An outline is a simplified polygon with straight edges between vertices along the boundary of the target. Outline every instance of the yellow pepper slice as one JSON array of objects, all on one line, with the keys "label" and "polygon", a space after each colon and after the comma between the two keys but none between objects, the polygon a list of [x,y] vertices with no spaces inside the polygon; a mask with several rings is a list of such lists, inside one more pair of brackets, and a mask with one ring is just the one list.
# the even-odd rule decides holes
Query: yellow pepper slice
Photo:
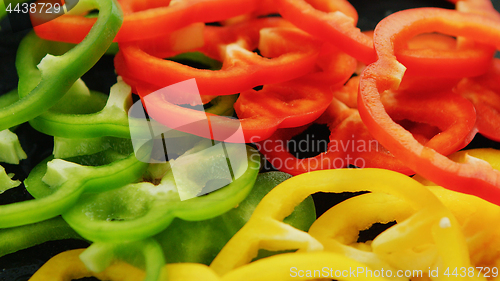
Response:
[{"label": "yellow pepper slice", "polygon": [[279,185],[266,196],[256,208],[251,218],[247,223],[226,245],[212,263],[211,267],[218,273],[222,275],[251,261],[257,254],[260,248],[274,251],[296,249],[310,251],[323,250],[323,245],[309,234],[297,230],[285,225],[281,222],[305,197],[317,192],[343,192],[370,191],[374,193],[387,193],[395,196],[408,203],[410,207],[418,211],[401,223],[391,228],[378,237],[372,244],[373,250],[380,258],[388,261],[393,266],[398,268],[408,263],[408,259],[400,259],[404,252],[433,243],[440,259],[432,262],[439,262],[439,266],[458,267],[468,267],[470,263],[464,237],[461,233],[456,220],[453,216],[432,193],[417,182],[404,175],[392,171],[377,169],[343,169],[317,171],[293,177]]}]

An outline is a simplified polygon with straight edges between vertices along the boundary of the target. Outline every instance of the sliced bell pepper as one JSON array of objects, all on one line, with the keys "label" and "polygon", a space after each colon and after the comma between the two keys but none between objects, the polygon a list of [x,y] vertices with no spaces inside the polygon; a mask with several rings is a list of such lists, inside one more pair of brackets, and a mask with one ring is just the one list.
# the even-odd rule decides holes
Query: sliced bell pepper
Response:
[{"label": "sliced bell pepper", "polygon": [[[321,45],[319,41],[297,29],[280,27],[285,24],[284,20],[273,18],[265,18],[242,23],[241,26],[218,27],[226,35],[225,29],[234,29],[239,31],[231,43],[221,42],[214,42],[214,46],[207,42],[203,49],[212,49],[222,53],[223,63],[222,68],[217,71],[194,68],[157,57],[153,54],[149,54],[135,43],[120,43],[120,50],[115,59],[115,68],[127,83],[129,79],[143,81],[161,88],[190,79],[195,78],[201,95],[224,95],[235,94],[262,85],[287,81],[301,76],[314,70],[316,60]],[[252,47],[258,43],[259,49],[264,58],[253,52]],[[171,100],[172,102],[191,103],[191,101]],[[253,25],[261,28],[257,30]]]},{"label": "sliced bell pepper", "polygon": [[[229,240],[248,220],[252,212],[264,196],[277,185],[291,177],[290,175],[280,172],[270,172],[259,174],[250,194],[235,208],[219,216],[208,220],[198,221],[187,221],[176,218],[172,222],[165,230],[154,237],[161,245],[168,263],[193,262],[207,264],[211,262]],[[307,231],[316,218],[314,204],[311,197],[309,197],[295,208],[291,215],[284,219],[284,222],[300,230]]]},{"label": "sliced bell pepper", "polygon": [[[161,277],[154,280],[171,281],[203,280],[210,281],[262,281],[289,280],[293,278],[300,280],[310,280],[313,276],[312,272],[323,272],[315,277],[346,276],[354,269],[364,268],[364,264],[334,253],[322,252],[316,253],[289,253],[275,256],[257,261],[232,271],[221,277],[210,268],[202,264],[188,263],[167,264],[163,268]],[[90,272],[78,258],[83,249],[64,252],[54,257],[41,267],[29,281],[45,280],[49,278],[56,281],[95,276],[101,280],[122,281],[151,280],[142,270],[123,262],[117,262],[101,273]],[[383,277],[367,276],[361,280],[372,280],[379,281],[388,279]],[[346,277],[342,280],[359,280],[359,277]],[[312,273],[306,275],[305,270]]]},{"label": "sliced bell pepper", "polygon": [[83,239],[59,216],[51,219],[45,220],[37,223],[25,225],[13,228],[0,229],[0,257],[21,250],[50,241],[68,239]]},{"label": "sliced bell pepper", "polygon": [[[295,0],[279,0],[278,5],[278,10],[283,17],[310,34],[336,45],[343,51],[347,53],[366,64],[373,63],[377,59],[374,47],[374,43],[370,37],[360,32],[356,25],[357,19],[342,11],[328,9],[317,5],[317,1]],[[494,50],[490,48],[472,48],[465,46],[456,50],[448,51],[428,49],[424,52],[418,51],[408,51],[400,52],[400,48],[395,50],[398,57],[412,73],[428,76],[454,76],[459,77],[480,75],[484,72],[492,57]],[[467,9],[471,12],[488,14],[498,18],[496,11],[489,0],[483,0],[480,5],[461,5],[456,8],[473,6],[477,9]]]},{"label": "sliced bell pepper", "polygon": [[[240,171],[242,167],[236,166],[232,167],[236,178],[225,187],[204,196],[192,198],[184,201],[180,201],[181,181],[188,181],[191,189],[209,187],[211,181],[223,180],[220,170],[223,165],[227,165],[225,156],[203,150],[193,159],[198,159],[197,163],[189,162],[184,164],[186,169],[190,168],[189,174],[181,177],[177,172],[175,178],[171,169],[164,175],[159,185],[155,185],[149,182],[142,182],[129,185],[122,185],[119,189],[102,192],[96,194],[86,193],[74,204],[72,208],[63,214],[63,218],[83,237],[92,241],[116,242],[138,240],[154,235],[167,228],[174,218],[178,217],[187,220],[202,220],[212,218],[226,212],[244,199],[250,191],[257,176],[260,163],[257,153],[249,150],[246,170]],[[33,181],[37,180],[37,185],[43,185],[43,190],[50,189],[50,185],[43,184],[39,175],[43,173],[42,167],[37,173],[32,176]],[[230,144],[226,144],[228,151],[232,149]],[[214,165],[210,169],[206,169],[205,165]],[[181,161],[182,156],[173,161]]]},{"label": "sliced bell pepper", "polygon": [[[271,250],[299,249],[299,251],[316,251],[323,250],[324,246],[309,234],[283,224],[281,220],[291,213],[295,206],[310,194],[318,192],[343,192],[370,191],[374,193],[388,193],[408,202],[417,212],[403,223],[391,228],[373,244],[374,250],[379,256],[390,258],[401,253],[405,249],[410,249],[432,240],[440,256],[440,266],[463,266],[468,267],[470,263],[464,238],[454,217],[433,194],[424,188],[419,183],[404,175],[386,170],[368,169],[350,170],[346,169],[317,171],[293,177],[279,185],[264,197],[255,210],[250,219],[245,225],[226,245],[212,263],[210,267],[221,275],[229,274],[233,270],[248,264],[257,254],[259,248]],[[420,239],[422,231],[426,235],[424,240]],[[405,231],[410,229],[416,230],[409,233]],[[412,224],[418,226],[411,229]],[[407,235],[397,235],[401,233],[407,233]]]},{"label": "sliced bell pepper", "polygon": [[[394,254],[399,260],[399,264],[386,260],[374,253],[371,245],[377,238],[364,242],[358,242],[360,231],[368,229],[375,223],[388,223],[394,221],[398,223],[402,223],[412,215],[415,211],[408,202],[391,194],[381,193],[367,193],[350,198],[334,206],[318,218],[308,231],[308,233],[320,241],[324,246],[326,251],[342,254],[355,260],[363,262],[373,270],[379,270],[383,269],[395,272],[399,269],[405,269],[410,268],[427,271],[432,265],[430,262],[434,261],[437,255],[436,251],[428,251],[435,248],[429,245],[426,251],[416,251],[412,249],[405,249],[403,256],[401,253]],[[416,225],[410,225],[412,231],[417,231],[423,236],[427,236],[429,231],[424,229],[417,229]],[[401,264],[403,259],[405,262],[412,261],[411,266]],[[354,221],[353,216],[357,218]]]},{"label": "sliced bell pepper", "polygon": [[[195,110],[178,106],[169,100],[173,99],[179,101],[180,97],[169,95],[165,88],[150,95],[155,87],[140,83],[136,84],[136,89],[143,100],[150,116],[159,122],[170,128],[174,128],[207,138],[214,138],[218,140],[224,140],[212,135],[198,126],[188,126],[178,125],[190,122],[195,125],[197,121],[208,118],[210,126],[219,130],[235,130],[241,127],[245,142],[256,142],[266,139],[278,128],[294,127],[303,125],[311,122],[321,115],[331,100],[332,89],[339,87],[347,80],[354,71],[356,66],[356,61],[333,46],[325,44],[319,53],[315,71],[297,79],[291,81],[270,85],[265,85],[262,90],[258,91],[253,90],[243,91],[234,106],[239,119],[238,121],[225,118],[221,118]],[[272,55],[281,53],[282,48],[286,49],[286,45],[277,41]],[[244,140],[233,139],[232,142],[240,142]],[[181,83],[193,83],[192,79]],[[221,135],[232,135],[230,133]],[[177,95],[179,91],[174,91]]]},{"label": "sliced bell pepper", "polygon": [[89,246],[84,252],[80,254],[80,258],[89,270],[95,272],[101,272],[118,261],[124,261],[142,269],[145,270],[145,276],[143,281],[155,281],[160,279],[162,273],[161,269],[165,264],[165,259],[160,246],[157,241],[151,238],[147,238],[142,240],[129,242],[112,242],[108,243],[96,242]]},{"label": "sliced bell pepper", "polygon": [[464,79],[456,86],[456,92],[468,99],[473,103],[476,110],[477,116],[476,127],[477,125],[478,132],[490,139],[497,141],[500,141],[500,89],[497,84],[500,78],[500,59],[495,59],[489,71],[482,76]]},{"label": "sliced bell pepper", "polygon": [[[47,163],[49,160],[48,158],[32,170],[29,177],[25,180],[25,185],[29,192],[37,199],[14,203],[0,206],[0,228],[5,228],[24,225],[41,221],[52,218],[63,213],[75,204],[79,197],[84,192],[101,191],[113,189],[136,180],[141,176],[147,166],[145,163],[138,161],[133,153],[129,157],[119,156],[123,159],[110,164],[98,167],[80,166],[73,163],[57,159],[51,162],[51,173],[44,176]],[[54,188],[41,188],[42,178],[51,184]]]},{"label": "sliced bell pepper", "polygon": [[[124,24],[114,39],[115,42],[138,41],[150,38],[163,36],[193,23],[202,22],[217,22],[235,16],[251,12],[257,8],[258,2],[254,0],[242,0],[237,2],[229,0],[203,0],[171,1],[151,1],[121,0],[120,3],[124,11]],[[66,42],[75,44],[81,42],[95,22],[95,18],[90,18],[79,15],[73,15],[69,14],[35,27],[35,31],[40,37],[48,40]]]},{"label": "sliced bell pepper", "polygon": [[[9,106],[3,108],[0,112],[0,131],[25,122],[39,115],[52,106],[69,90],[75,81],[94,65],[110,45],[113,37],[120,27],[122,20],[122,12],[113,0],[101,1],[84,0],[79,2],[80,6],[88,4],[99,9],[100,15],[93,28],[83,42],[61,56],[45,55],[50,51],[55,51],[52,44],[46,41],[37,40],[36,35],[30,34],[23,40],[19,48],[22,49],[27,48],[32,52],[37,53],[32,57],[43,58],[38,67],[41,70],[27,81],[20,80],[19,95],[21,99]],[[20,59],[16,64],[27,64],[33,67],[39,62],[28,61]]]},{"label": "sliced bell pepper", "polygon": [[[356,100],[358,89],[359,77],[353,77],[343,88],[333,92],[335,98],[323,115],[313,123],[327,124],[331,132],[327,151],[311,158],[299,159],[290,153],[288,147],[292,138],[304,131],[307,127],[291,129],[280,129],[266,141],[257,144],[257,148],[261,151],[272,165],[278,169],[295,175],[315,170],[338,168],[344,168],[351,164],[361,168],[369,167],[374,168],[384,168],[407,174],[414,174],[411,170],[406,167],[402,159],[397,159],[375,139],[371,136],[359,115]],[[412,93],[402,92],[395,93],[387,92],[383,97],[382,101],[386,110],[391,117],[409,130],[418,141],[444,154],[449,154],[462,148],[472,140],[475,117],[474,107],[465,99],[450,92],[422,94],[416,99]],[[300,141],[292,141],[296,148],[303,150],[300,146]],[[309,151],[315,147],[308,146]]]},{"label": "sliced bell pepper", "polygon": [[497,21],[474,15],[441,9],[428,8],[397,12],[380,22],[375,31],[374,40],[378,56],[378,61],[370,65],[364,70],[361,76],[358,100],[358,107],[361,117],[372,135],[385,147],[398,158],[405,159],[405,164],[416,172],[444,187],[453,190],[475,195],[493,203],[500,204],[500,172],[496,171],[487,163],[471,157],[466,163],[459,164],[450,160],[433,149],[420,143],[405,129],[392,120],[383,106],[381,95],[384,91],[397,89],[406,69],[402,64],[398,62],[394,53],[395,46],[416,34],[428,32],[441,32],[453,35],[462,36],[482,42],[488,41],[496,44],[499,49],[500,27]]},{"label": "sliced bell pepper", "polygon": [[85,278],[94,276],[102,280],[118,280],[129,281],[144,280],[144,272],[124,262],[116,262],[105,270],[99,273],[95,273],[87,269],[85,265],[80,259],[80,255],[86,249],[77,249],[75,250],[65,251],[53,257],[40,268],[29,280],[34,281],[50,280],[59,281]]}]

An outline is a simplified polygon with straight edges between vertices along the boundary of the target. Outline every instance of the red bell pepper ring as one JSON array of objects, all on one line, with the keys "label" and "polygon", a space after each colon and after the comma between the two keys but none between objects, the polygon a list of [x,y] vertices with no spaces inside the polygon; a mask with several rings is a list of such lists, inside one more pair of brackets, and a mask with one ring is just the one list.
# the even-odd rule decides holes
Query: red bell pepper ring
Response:
[{"label": "red bell pepper ring", "polygon": [[[173,98],[165,98],[167,94],[150,96],[156,86],[144,82],[132,80],[136,87],[150,116],[167,127],[174,128],[203,137],[219,140],[232,141],[220,138],[220,136],[226,136],[235,131],[241,126],[245,140],[232,139],[234,141],[256,142],[266,139],[279,128],[285,128],[301,126],[310,123],[316,119],[325,111],[332,99],[332,90],[342,86],[352,74],[356,67],[356,60],[333,46],[324,44],[316,62],[315,72],[308,74],[297,79],[281,83],[264,85],[262,90],[258,91],[252,90],[243,91],[234,106],[237,114],[240,119],[236,120],[208,114],[192,109],[181,107],[172,102]],[[214,135],[202,128],[207,126],[206,122],[198,122],[207,119],[209,127],[228,132],[220,135]],[[278,44],[272,51],[280,53],[286,50],[286,44],[278,38],[274,38],[283,44],[284,50],[280,49]]]},{"label": "red bell pepper ring", "polygon": [[[120,3],[124,13],[124,22],[114,41],[121,42],[136,41],[160,36],[168,34],[173,31],[197,22],[216,22],[232,17],[248,13],[256,9],[259,1],[251,0],[188,0],[169,2],[171,1],[153,1],[121,0]],[[35,31],[39,37],[48,40],[65,42],[77,44],[86,36],[95,21],[95,18],[87,18],[83,16],[65,15],[41,25],[35,26]]]},{"label": "red bell pepper ring", "polygon": [[[130,77],[150,83],[160,88],[190,79],[195,78],[201,95],[224,95],[235,94],[252,88],[261,85],[284,82],[304,75],[315,70],[316,59],[320,50],[322,42],[295,28],[288,28],[280,27],[261,29],[258,47],[264,58],[253,52],[248,47],[252,46],[254,42],[246,43],[248,38],[254,37],[255,28],[251,27],[255,22],[260,26],[267,26],[271,27],[283,25],[283,19],[266,18],[242,23],[246,32],[239,35],[240,40],[229,44],[223,44],[202,48],[216,48],[224,53],[220,56],[224,58],[222,69],[217,71],[198,69],[175,62],[156,57],[139,48],[134,43],[120,43],[120,51],[121,55],[116,57],[117,62],[115,66],[118,73],[123,76],[125,81]],[[235,28],[241,29],[241,27],[228,26],[218,28],[221,30]]]},{"label": "red bell pepper ring", "polygon": [[[281,15],[298,27],[314,36],[338,46],[340,49],[366,64],[374,62],[376,57],[372,39],[355,27],[356,19],[341,11],[325,9],[314,4],[318,1],[304,0],[278,0],[278,9]],[[397,56],[413,74],[418,74],[428,76],[436,76],[461,77],[482,75],[493,55],[493,50],[489,48],[472,48],[465,46],[452,51],[433,50],[419,51],[408,51],[396,50]],[[497,14],[489,0],[473,0],[481,5],[461,5],[465,7],[473,7],[472,12],[479,12],[490,15]],[[333,2],[346,2],[338,0]]]},{"label": "red bell pepper ring", "polygon": [[[331,132],[327,151],[314,157],[299,159],[292,155],[287,148],[287,144],[292,138],[305,130],[308,126],[298,128],[278,130],[267,140],[256,146],[272,165],[282,171],[295,175],[316,170],[342,168],[354,165],[358,167],[383,168],[406,174],[414,173],[371,136],[361,119],[357,110],[357,99],[359,77],[353,77],[343,88],[333,92],[334,99],[326,111],[315,123],[322,124],[327,124]],[[413,97],[411,93],[403,92],[396,93],[386,92],[383,97],[384,106],[389,114],[401,124],[407,127],[416,139],[444,154],[449,154],[462,148],[472,140],[475,116],[474,108],[469,101],[449,91],[440,93],[422,94],[418,97]],[[441,106],[446,103],[446,107]]]},{"label": "red bell pepper ring", "polygon": [[456,163],[429,147],[421,144],[405,129],[396,123],[387,113],[382,102],[381,93],[387,90],[393,90],[397,89],[406,69],[402,64],[398,62],[394,53],[397,45],[416,34],[430,32],[440,32],[456,36],[462,36],[485,43],[495,44],[496,48],[500,50],[500,22],[488,18],[441,9],[429,8],[424,8],[398,12],[386,18],[380,22],[375,30],[374,39],[378,60],[366,68],[361,75],[360,86],[358,98],[358,107],[361,117],[372,135],[385,147],[399,159],[405,159],[405,164],[413,170],[439,185],[456,191],[475,195],[496,204],[500,204],[500,172],[494,169],[487,163],[470,156],[465,163]]},{"label": "red bell pepper ring", "polygon": [[[268,137],[280,126],[287,127],[300,126],[311,122],[321,115],[332,98],[331,92],[313,86],[289,82],[279,84],[267,85],[259,92],[241,93],[249,98],[266,96],[266,104],[258,103],[258,105],[265,106],[265,111],[273,114],[264,116],[261,112],[252,115],[255,109],[255,103],[244,101],[253,110],[244,110],[249,117],[237,120],[204,112],[182,107],[163,99],[161,94],[150,94],[151,90],[138,83],[137,89],[150,116],[155,120],[170,128],[219,141],[248,143],[254,141],[259,141]],[[233,135],[241,128],[244,138]],[[215,130],[216,134],[211,133]]]},{"label": "red bell pepper ring", "polygon": [[500,59],[495,59],[493,64],[489,71],[485,75],[477,77],[464,79],[457,85],[456,92],[468,99],[473,103],[477,114],[477,118],[476,125],[479,132],[486,137],[496,141],[500,141],[500,89],[499,85],[500,77]]}]

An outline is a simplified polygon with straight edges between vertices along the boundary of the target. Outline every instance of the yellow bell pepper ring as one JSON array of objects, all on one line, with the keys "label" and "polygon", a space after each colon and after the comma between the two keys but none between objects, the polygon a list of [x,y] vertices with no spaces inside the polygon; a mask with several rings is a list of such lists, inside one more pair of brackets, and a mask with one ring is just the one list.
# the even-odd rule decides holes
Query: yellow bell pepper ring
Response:
[{"label": "yellow bell pepper ring", "polygon": [[[419,183],[404,175],[387,170],[377,169],[343,169],[317,171],[293,177],[279,185],[268,194],[259,204],[248,222],[226,245],[212,263],[211,267],[221,275],[250,262],[256,255],[260,248],[273,251],[298,249],[308,251],[323,250],[323,245],[313,236],[284,225],[281,221],[292,212],[296,205],[309,195],[318,192],[345,192],[368,191],[375,193],[388,193],[408,203],[409,207],[415,209],[415,213],[406,220],[380,235],[373,244],[373,250],[379,256],[385,259],[389,259],[392,266],[398,267],[400,254],[402,250],[420,246],[420,238],[422,233],[426,233],[427,242],[433,242],[440,258],[439,262],[446,266],[470,266],[465,240],[454,217],[433,194]],[[446,247],[453,246],[453,251]]]}]

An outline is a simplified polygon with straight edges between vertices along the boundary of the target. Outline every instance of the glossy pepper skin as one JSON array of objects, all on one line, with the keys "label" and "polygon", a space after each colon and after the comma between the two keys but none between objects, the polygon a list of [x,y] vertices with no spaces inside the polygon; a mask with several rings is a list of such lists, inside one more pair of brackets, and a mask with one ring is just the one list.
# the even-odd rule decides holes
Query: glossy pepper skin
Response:
[{"label": "glossy pepper skin", "polygon": [[[343,169],[316,171],[296,176],[280,184],[264,197],[255,210],[247,223],[225,246],[209,266],[220,275],[230,275],[232,271],[252,265],[251,261],[261,248],[271,250],[299,249],[298,252],[322,251],[325,247],[322,243],[308,233],[284,225],[281,220],[289,214],[297,204],[310,194],[318,192],[343,192],[368,191],[378,194],[388,193],[407,202],[416,212],[402,223],[390,228],[386,235],[380,235],[372,244],[374,252],[381,257],[389,258],[393,255],[404,256],[407,250],[432,243],[440,257],[440,265],[445,264],[451,266],[470,266],[465,240],[454,217],[432,193],[424,188],[421,184],[404,175],[392,171],[369,168],[365,169]],[[440,222],[444,218],[449,225],[440,228]],[[360,220],[345,219],[346,223],[357,222],[364,223]],[[425,239],[416,233],[426,232]],[[398,235],[402,233],[407,235]]]},{"label": "glossy pepper skin", "polygon": [[[241,171],[241,175],[226,186],[206,195],[181,201],[179,197],[179,181],[184,180],[190,180],[193,185],[195,184],[193,178],[196,174],[205,185],[210,173],[215,174],[220,165],[227,165],[226,158],[220,160],[221,156],[217,154],[200,152],[205,157],[190,165],[190,179],[184,179],[188,175],[177,176],[170,170],[163,176],[159,185],[154,185],[148,182],[141,182],[129,185],[123,185],[118,189],[96,194],[87,193],[67,211],[63,214],[63,218],[83,237],[92,241],[114,242],[138,240],[153,236],[168,227],[175,217],[192,221],[202,220],[212,218],[228,211],[244,199],[250,191],[257,177],[258,172],[259,158],[255,151],[249,149],[245,158],[247,166],[245,170]],[[206,169],[206,165],[211,162],[216,167],[211,170]],[[232,167],[235,174],[239,173],[242,165],[238,167]],[[43,189],[51,189],[46,184]],[[232,148],[228,146],[228,151],[232,152]],[[95,202],[100,202],[96,206]],[[39,174],[43,174],[40,170]]]},{"label": "glossy pepper skin", "polygon": [[[120,43],[120,51],[115,58],[115,66],[118,72],[128,83],[133,84],[140,82],[156,86],[155,90],[190,79],[195,78],[201,95],[225,95],[236,94],[260,85],[282,82],[296,78],[313,71],[321,43],[316,39],[292,26],[284,20],[275,18],[263,18],[223,27],[206,28],[205,33],[209,32],[201,51],[215,59],[219,59],[223,62],[222,69],[213,71],[204,69],[198,69],[168,60],[163,60],[164,46],[156,48],[146,48],[144,42]],[[264,57],[252,52],[257,47]],[[143,97],[144,93],[138,92]]]},{"label": "glossy pepper skin", "polygon": [[[357,100],[359,76],[355,76],[341,88],[333,91],[334,98],[325,112],[314,123],[327,125],[330,131],[329,142],[326,151],[316,156],[299,159],[288,150],[289,144],[299,150],[301,141],[291,140],[297,135],[307,129],[308,125],[302,127],[277,130],[268,140],[255,144],[273,166],[282,171],[296,175],[316,170],[343,168],[354,165],[360,168],[382,168],[397,171],[409,175],[415,173],[404,165],[404,161],[397,159],[369,133],[368,129],[362,121],[357,108]],[[388,92],[384,93],[382,100],[384,107],[390,116],[399,124],[407,129],[420,142],[446,155],[456,151],[468,144],[475,133],[474,128],[475,113],[473,105],[467,100],[455,94],[450,90],[429,93],[420,93],[417,98],[413,92],[399,91]]]},{"label": "glossy pepper skin", "polygon": [[[203,263],[208,265],[227,242],[248,220],[251,214],[262,198],[277,185],[291,177],[290,175],[280,172],[269,172],[259,174],[251,192],[237,207],[223,214],[212,219],[200,221],[186,221],[176,218],[167,229],[155,236],[156,240],[162,245],[166,259],[168,263],[189,262]],[[295,208],[293,213],[284,220],[284,222],[298,229],[306,231],[315,219],[315,215],[314,204],[311,197],[309,197]],[[183,239],[173,239],[173,237],[178,237]],[[271,252],[267,254],[275,254]]]},{"label": "glossy pepper skin", "polygon": [[[278,10],[283,17],[293,23],[298,27],[311,34],[335,45],[345,52],[366,64],[374,62],[377,58],[373,40],[356,28],[357,14],[349,3],[343,0],[334,1],[334,5],[318,4],[324,1],[290,0],[278,0]],[[395,52],[399,59],[405,62],[410,72],[420,75],[429,76],[452,76],[456,77],[471,76],[476,76],[484,73],[493,55],[494,50],[489,47],[484,47],[472,49],[467,46],[462,46],[455,51],[428,50],[424,52],[414,51]],[[499,16],[489,0],[479,1],[451,1],[461,3],[457,6],[457,10],[484,15],[495,20],[500,20]]]},{"label": "glossy pepper skin", "polygon": [[[258,5],[258,1],[252,0],[233,1],[229,0],[198,0],[180,1],[170,4],[170,1],[150,1],[120,0],[122,6],[125,14],[123,27],[114,39],[117,42],[138,41],[151,38],[163,36],[188,25],[199,22],[217,22],[232,17],[251,12],[257,9]],[[50,40],[73,43],[79,43],[87,34],[95,20],[91,18],[86,18],[82,16],[65,16],[36,27],[35,30],[40,37]]]},{"label": "glossy pepper skin", "polygon": [[[146,269],[146,276],[154,281],[159,272],[158,266],[162,266],[163,259],[157,250],[160,246],[167,263],[202,263],[209,264],[228,240],[244,225],[259,202],[270,190],[291,176],[280,172],[272,172],[259,175],[250,195],[235,208],[226,213],[211,219],[198,221],[187,221],[176,219],[167,229],[150,239],[129,243],[125,242],[121,243],[111,242],[107,243],[99,242],[92,245],[84,252],[77,251],[87,268],[100,271],[105,269],[104,273],[98,274],[93,273],[80,266],[80,259],[70,258],[54,263],[58,258],[49,261],[40,272],[35,274],[32,280],[42,280],[47,273],[53,278],[69,274],[75,278],[94,275],[100,278],[117,278],[115,270],[116,265],[107,266],[110,258],[128,262]],[[297,228],[306,231],[315,219],[314,205],[310,196],[301,204],[297,206],[292,214],[284,221]],[[129,259],[131,253],[148,259],[149,264],[142,266]],[[53,270],[45,271],[50,267],[54,266]],[[145,275],[140,275],[142,281]],[[120,270],[129,270],[127,267]]]},{"label": "glossy pepper skin", "polygon": [[[54,189],[43,189],[38,182],[34,182],[33,178],[36,173],[36,167],[32,173],[33,175],[26,180],[25,184],[30,193],[37,199],[14,203],[0,206],[0,228],[5,228],[30,224],[52,218],[63,213],[73,206],[84,191],[100,191],[112,189],[134,181],[140,177],[147,167],[147,164],[137,160],[133,153],[128,157],[123,159],[123,155],[113,160],[122,159],[110,164],[97,167],[85,167],[77,168],[69,162],[57,159],[57,162],[53,162],[56,170],[62,174],[53,176]],[[45,165],[48,159],[40,164],[40,166]],[[39,181],[45,175],[42,172]]]},{"label": "glossy pepper skin", "polygon": [[500,28],[497,21],[482,17],[440,9],[424,8],[395,13],[381,22],[375,30],[374,40],[379,60],[366,68],[361,75],[358,103],[360,114],[370,133],[397,157],[406,160],[405,164],[416,172],[444,187],[453,190],[475,195],[491,202],[500,204],[500,173],[487,163],[470,158],[468,162],[459,164],[452,161],[432,149],[421,144],[407,131],[392,120],[383,107],[381,100],[381,93],[386,90],[392,90],[397,89],[406,69],[402,64],[398,62],[394,54],[394,46],[415,34],[433,31],[438,31],[466,37],[482,42],[488,41],[494,44],[499,48]]},{"label": "glossy pepper skin", "polygon": [[[26,37],[21,44],[20,48],[27,48],[36,52],[39,59],[44,58],[38,66],[40,73],[35,75],[27,82],[21,81],[19,91],[20,100],[0,110],[0,131],[25,122],[41,114],[55,104],[87,70],[93,66],[109,47],[122,22],[122,14],[118,5],[114,0],[100,1],[89,1],[80,1],[80,5],[90,4],[101,10],[98,20],[84,41],[66,53],[60,56],[46,55],[49,51],[50,44],[46,42],[39,42],[39,44],[33,45],[34,34]],[[22,64],[26,63],[34,67],[37,63],[20,59],[17,63]]]}]

